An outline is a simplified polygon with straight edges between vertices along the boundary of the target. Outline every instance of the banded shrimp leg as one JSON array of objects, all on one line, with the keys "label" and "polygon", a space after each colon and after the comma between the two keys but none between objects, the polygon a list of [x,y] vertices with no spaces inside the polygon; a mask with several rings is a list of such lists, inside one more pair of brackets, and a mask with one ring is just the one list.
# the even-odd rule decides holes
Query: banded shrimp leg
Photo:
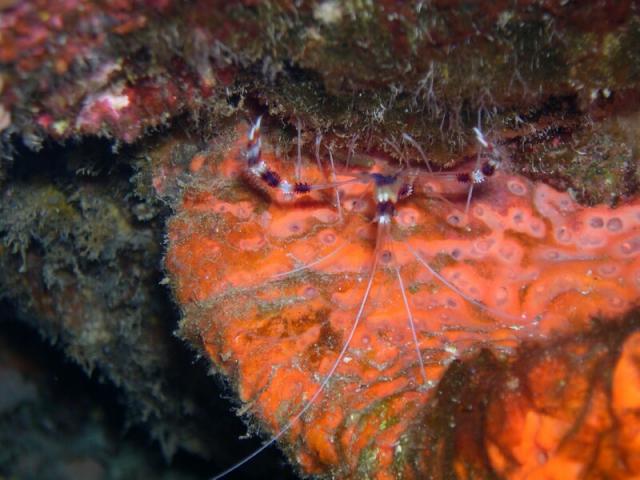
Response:
[{"label": "banded shrimp leg", "polygon": [[[248,134],[248,140],[245,155],[247,163],[247,175],[269,190],[280,192],[287,201],[297,196],[308,194],[314,191],[336,189],[341,186],[366,180],[361,176],[356,176],[340,181],[335,181],[335,173],[333,160],[331,155],[331,165],[334,181],[325,183],[311,184],[297,179],[292,183],[285,179],[262,158],[262,143],[261,130],[262,116],[259,116],[256,121],[252,124]],[[316,161],[320,167],[319,152],[320,136],[316,142]],[[301,154],[296,163],[296,171],[301,168]],[[301,144],[299,143],[298,151],[301,152]]]},{"label": "banded shrimp leg", "polygon": [[[296,180],[292,183],[283,178],[281,174],[266,162],[262,156],[262,138],[261,134],[262,116],[259,116],[249,129],[247,144],[245,155],[247,162],[246,174],[253,181],[259,182],[260,186],[266,186],[268,191],[275,191],[280,193],[287,202],[291,201],[296,197],[301,197],[315,191],[328,190],[335,190],[339,222],[343,221],[342,203],[340,198],[339,187],[360,182],[366,183],[370,180],[364,175],[351,175],[348,179],[337,181],[332,149],[328,148],[332,182],[312,184],[302,181],[300,177],[302,170],[302,154],[301,125],[298,121],[298,136],[296,166],[295,174]],[[344,242],[336,249],[306,265],[299,266],[291,270],[276,274],[273,278],[278,279],[306,270],[325,261],[339,253],[348,243]],[[315,160],[319,171],[323,171],[320,155],[321,150],[322,134],[317,132],[315,140]]]},{"label": "banded shrimp leg", "polygon": [[[472,127],[476,142],[481,147],[476,156],[476,161],[474,166],[470,171],[454,172],[436,172],[430,171],[428,175],[435,178],[454,180],[461,185],[467,185],[465,206],[463,212],[463,218],[467,219],[469,214],[470,206],[475,188],[489,180],[502,165],[502,158],[500,153],[493,142],[489,141],[479,127]],[[426,156],[418,143],[411,137],[407,134],[403,134],[403,138],[416,148],[422,158],[426,161]],[[442,195],[438,197],[447,203],[454,208],[458,209]],[[432,191],[430,195],[435,196]]]},{"label": "banded shrimp leg", "polygon": [[[252,179],[257,181],[268,189],[280,192],[286,201],[290,201],[297,196],[303,196],[315,191],[328,190],[334,189],[339,219],[339,223],[343,221],[343,215],[339,187],[355,183],[368,181],[367,177],[362,175],[355,175],[342,181],[337,180],[332,148],[328,146],[331,174],[331,182],[311,184],[301,180],[302,164],[301,122],[297,121],[297,154],[295,172],[296,180],[292,183],[286,179],[276,170],[271,167],[262,157],[262,139],[261,132],[262,116],[259,116],[250,127],[245,155],[247,163],[247,175]],[[274,275],[274,279],[282,278],[292,274],[300,272],[312,267],[334,256],[348,244],[344,243],[328,254],[308,264]],[[323,171],[320,157],[322,136],[318,131],[315,140],[315,160],[319,171]]]}]

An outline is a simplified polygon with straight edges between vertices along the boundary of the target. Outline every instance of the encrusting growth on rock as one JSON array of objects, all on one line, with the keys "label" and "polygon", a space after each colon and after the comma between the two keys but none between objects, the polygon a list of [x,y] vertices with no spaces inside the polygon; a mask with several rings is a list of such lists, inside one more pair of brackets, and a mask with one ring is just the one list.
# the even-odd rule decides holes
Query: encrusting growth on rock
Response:
[{"label": "encrusting growth on rock", "polygon": [[[338,214],[332,190],[311,191],[294,199],[282,198],[244,180],[246,127],[238,127],[237,140],[229,147],[218,146],[191,170],[191,180],[169,225],[167,263],[178,301],[185,312],[181,333],[201,344],[218,371],[231,379],[241,399],[268,432],[278,432],[312,397],[335,362],[362,304],[364,312],[344,358],[317,401],[280,441],[283,447],[305,474],[323,474],[341,478],[421,478],[420,451],[410,442],[428,427],[420,422],[450,364],[488,349],[501,360],[509,357],[524,341],[549,339],[589,329],[595,316],[605,321],[622,315],[636,305],[640,288],[640,201],[632,201],[615,209],[605,206],[584,207],[550,186],[499,170],[475,189],[468,215],[464,215],[467,187],[456,182],[456,176],[416,172],[413,195],[400,201],[383,243],[377,245],[376,207],[369,182],[345,182],[339,186],[342,220]],[[533,458],[519,459],[517,448],[526,448],[528,425],[545,419],[526,416],[519,424],[512,409],[506,409],[504,421],[517,441],[505,443],[508,453],[492,446],[504,441],[501,431],[488,447],[491,466],[507,478],[522,478]],[[310,184],[326,184],[330,175],[312,159],[303,158],[300,177]],[[283,178],[294,179],[294,164],[275,154],[265,142],[262,157]],[[613,397],[621,416],[629,414],[631,390],[638,387],[617,382]],[[337,183],[363,174],[362,167],[337,167]],[[615,371],[635,368],[623,353]],[[384,171],[391,167],[379,158],[372,171]],[[370,277],[376,247],[380,249],[375,275]],[[363,301],[368,279],[372,278],[368,299]],[[415,325],[415,340],[407,318]],[[632,336],[625,347],[631,354]],[[515,461],[520,467],[506,467]]]},{"label": "encrusting growth on rock", "polygon": [[[640,430],[637,419],[640,412],[640,337],[637,314],[617,329],[602,323],[590,334],[563,338],[542,348],[538,346],[528,351],[512,364],[492,391],[487,406],[483,441],[489,463],[499,478],[518,479],[544,478],[573,480],[588,478],[629,479],[636,478],[640,472]],[[454,463],[459,478],[472,478],[469,455],[459,454]]]}]

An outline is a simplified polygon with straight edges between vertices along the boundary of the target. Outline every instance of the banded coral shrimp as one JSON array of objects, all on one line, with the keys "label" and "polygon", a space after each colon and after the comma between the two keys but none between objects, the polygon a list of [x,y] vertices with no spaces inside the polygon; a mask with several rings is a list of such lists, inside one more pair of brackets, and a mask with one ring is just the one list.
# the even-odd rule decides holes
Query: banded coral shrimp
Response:
[{"label": "banded coral shrimp", "polygon": [[[623,266],[623,260],[634,256],[637,232],[636,207],[614,211],[605,206],[587,210],[573,203],[568,195],[496,168],[486,176],[481,170],[492,158],[489,152],[465,171],[440,173],[410,168],[396,169],[380,159],[371,167],[341,167],[324,173],[312,156],[302,158],[300,175],[308,184],[296,187],[293,180],[282,190],[283,179],[294,179],[293,165],[267,146],[251,165],[266,164],[252,173],[247,158],[258,143],[258,129],[245,131],[217,164],[217,176],[205,178],[187,195],[170,227],[169,269],[175,279],[176,294],[185,311],[183,330],[190,329],[218,370],[234,381],[240,398],[267,430],[276,433],[267,444],[280,443],[305,473],[322,473],[343,477],[375,472],[410,477],[416,472],[411,437],[420,429],[419,418],[433,396],[434,388],[451,362],[487,348],[500,355],[511,353],[521,341],[587,321],[594,312],[615,314],[627,308],[637,297],[634,267]],[[472,176],[478,168],[485,177],[464,219],[469,185],[460,182],[460,175]],[[337,188],[342,206],[342,221],[334,204]],[[224,475],[247,462],[246,458]]]},{"label": "banded coral shrimp", "polygon": [[[347,354],[358,327],[363,319],[377,272],[381,265],[393,273],[396,279],[415,352],[422,389],[428,390],[434,386],[434,380],[430,380],[425,367],[404,279],[396,259],[399,242],[391,237],[391,228],[399,205],[414,193],[414,184],[419,181],[427,181],[427,175],[442,188],[446,188],[446,182],[455,183],[459,194],[462,186],[470,185],[465,212],[454,211],[455,223],[461,223],[468,210],[473,185],[481,183],[494,174],[497,165],[494,159],[477,163],[473,170],[466,172],[433,174],[431,167],[425,173],[415,170],[398,170],[394,173],[362,172],[335,180],[336,176],[332,155],[329,150],[332,182],[310,183],[299,181],[290,181],[262,158],[261,116],[250,127],[245,155],[247,164],[245,173],[253,183],[271,192],[276,199],[284,203],[295,201],[294,197],[302,197],[318,191],[334,190],[336,196],[337,210],[342,211],[340,187],[358,185],[357,193],[346,194],[344,208],[351,213],[358,208],[363,197],[367,195],[373,197],[374,213],[370,222],[376,226],[370,265],[361,299],[357,305],[357,311],[339,353],[315,391],[294,416],[264,445],[236,464],[213,478],[222,478],[249,461],[288,432],[295,423],[312,407],[329,383]],[[447,289],[479,310],[512,320],[515,316],[501,311],[483,303],[464,292],[451,281],[438,272],[416,249],[407,244],[407,249],[416,262]],[[322,264],[329,262],[338,255],[351,256],[346,250],[348,239],[327,253],[301,265],[293,265],[291,269],[272,275],[272,280],[281,280],[287,277],[301,274]],[[455,209],[452,203],[446,199],[446,192],[438,194],[433,184],[422,189]],[[299,178],[301,169],[300,141],[298,132],[298,153],[294,177]],[[489,146],[481,132],[475,129],[478,139],[484,142],[483,147]],[[417,147],[423,157],[424,153],[413,139],[407,136],[410,142]],[[316,164],[320,167],[318,148],[316,141]],[[334,238],[333,233],[325,234],[325,239]],[[411,219],[407,218],[404,223],[411,223]],[[414,213],[405,213],[410,217]]]}]

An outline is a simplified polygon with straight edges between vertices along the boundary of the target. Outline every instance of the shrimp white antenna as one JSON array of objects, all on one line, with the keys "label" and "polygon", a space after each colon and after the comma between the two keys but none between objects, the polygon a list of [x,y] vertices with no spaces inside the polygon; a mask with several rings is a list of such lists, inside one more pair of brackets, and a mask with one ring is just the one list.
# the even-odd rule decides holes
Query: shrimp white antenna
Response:
[{"label": "shrimp white antenna", "polygon": [[302,146],[301,131],[302,128],[300,119],[297,117],[297,155],[295,171],[295,175],[296,181],[300,181],[302,170],[302,159],[301,150]]},{"label": "shrimp white antenna", "polygon": [[385,139],[384,142],[386,144],[394,151],[399,158],[401,164],[405,162],[405,156],[404,154],[399,147],[393,140],[389,139]]},{"label": "shrimp white antenna", "polygon": [[409,142],[418,152],[420,156],[427,168],[430,173],[432,173],[432,169],[429,161],[424,151],[417,141],[407,133],[403,132],[402,135],[403,139]]},{"label": "shrimp white antenna", "polygon": [[[340,223],[343,221],[343,215],[341,202],[340,193],[339,189],[336,186],[335,190],[336,200]],[[331,171],[332,171],[332,177],[331,179],[333,183],[337,182],[336,172],[332,153],[332,149],[328,147]]]},{"label": "shrimp white antenna", "polygon": [[250,140],[254,140],[256,132],[259,132],[261,124],[262,115],[260,115],[252,125],[248,136]]},{"label": "shrimp white antenna", "polygon": [[[465,216],[467,216],[469,211],[474,187],[476,183],[481,183],[484,179],[483,177],[478,175],[480,173],[480,154],[478,153],[476,158],[476,162],[473,170],[471,173],[471,181],[468,192],[464,212]],[[480,133],[480,136],[477,136],[478,141],[484,146],[488,146],[488,143],[484,139],[481,132],[477,128],[473,128],[476,133]]]},{"label": "shrimp white antenna", "polygon": [[[329,151],[330,159],[330,165],[332,172],[331,181],[336,189],[336,196],[337,206],[340,222],[343,218],[339,191],[337,189],[338,186],[346,184],[337,182],[336,177],[335,168],[333,160],[331,148],[327,147]],[[321,143],[322,139],[322,134],[317,130],[315,141],[315,159],[319,170],[324,174],[324,170],[321,163],[320,156]],[[349,180],[348,183],[352,183]],[[314,189],[313,185],[311,188]]]},{"label": "shrimp white antenna", "polygon": [[443,284],[452,291],[460,296],[468,302],[482,310],[496,316],[510,320],[519,322],[527,319],[527,315],[523,314],[519,316],[512,315],[490,307],[482,302],[475,299],[465,293],[433,268],[408,242],[406,246],[408,249],[417,260],[423,266],[435,277]]},{"label": "shrimp white antenna", "polygon": [[[425,174],[418,173],[415,178],[421,179],[442,178],[458,179],[460,174],[455,172],[433,172]],[[431,191],[425,189],[424,192],[425,195],[430,198],[434,198],[444,203],[452,209],[458,212],[462,213],[460,209],[457,205],[447,198],[443,194]]]},{"label": "shrimp white antenna", "polygon": [[425,387],[430,386],[430,383],[427,377],[421,350],[418,340],[415,325],[414,318],[406,295],[404,283],[400,272],[400,268],[394,260],[394,267],[402,295],[404,305],[413,339],[417,357],[419,362],[423,383]]},{"label": "shrimp white antenna", "polygon": [[322,138],[323,137],[319,130],[318,132],[317,130],[315,141],[315,159],[319,170],[323,172],[323,170],[320,159],[320,150]]},{"label": "shrimp white antenna", "polygon": [[[475,183],[472,179],[467,193],[466,204],[465,202],[464,216],[467,217],[469,211]],[[479,157],[476,163],[476,167],[474,168],[474,172],[478,169],[479,163]]]},{"label": "shrimp white antenna", "polygon": [[273,275],[272,279],[279,279],[287,276],[292,275],[311,268],[331,258],[345,248],[348,244],[347,241],[326,255],[319,258],[309,263],[285,272],[280,273]]},{"label": "shrimp white antenna", "polygon": [[[481,156],[478,152],[475,165],[470,175],[470,184],[467,196],[464,213],[466,218],[469,211],[474,188],[475,184],[484,183],[485,177],[480,167]],[[482,147],[488,149],[490,146],[481,130],[477,127],[473,127],[476,139]],[[480,116],[478,120],[480,123]]]},{"label": "shrimp white antenna", "polygon": [[308,191],[314,191],[330,189],[335,188],[339,186],[347,185],[360,182],[364,182],[368,179],[363,175],[356,175],[351,178],[344,180],[322,184],[316,184],[308,185]]},{"label": "shrimp white antenna", "polygon": [[244,465],[280,439],[311,407],[315,401],[324,390],[334,375],[349,348],[361,319],[372,288],[379,260],[379,246],[385,231],[382,224],[378,224],[375,253],[371,270],[366,288],[359,308],[353,324],[350,330],[346,340],[335,361],[320,385],[311,397],[298,413],[291,418],[280,431],[271,437],[266,443],[238,462],[217,475],[211,478],[211,480],[219,480]]},{"label": "shrimp white antenna", "polygon": [[483,147],[484,148],[489,148],[489,144],[486,139],[482,131],[477,127],[473,127],[473,130],[475,134],[476,138],[476,139]]}]

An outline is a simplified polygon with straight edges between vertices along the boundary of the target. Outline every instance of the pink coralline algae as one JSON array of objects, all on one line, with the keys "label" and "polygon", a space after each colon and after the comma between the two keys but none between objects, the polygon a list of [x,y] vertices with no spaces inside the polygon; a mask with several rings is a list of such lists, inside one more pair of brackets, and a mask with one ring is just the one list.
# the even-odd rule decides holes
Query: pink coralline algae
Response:
[{"label": "pink coralline algae", "polygon": [[[0,62],[7,67],[0,78],[0,130],[7,130],[13,121],[17,121],[22,131],[62,139],[73,135],[92,134],[109,135],[126,142],[132,142],[149,127],[159,126],[210,94],[210,86],[198,78],[177,54],[155,67],[146,64],[138,58],[146,48],[142,40],[131,39],[137,33],[148,31],[149,22],[158,22],[170,9],[170,1],[119,1],[103,5],[77,0],[71,0],[53,5],[46,1],[17,3],[5,7],[0,18]],[[138,45],[135,50],[117,49],[114,45],[119,41]]]}]

